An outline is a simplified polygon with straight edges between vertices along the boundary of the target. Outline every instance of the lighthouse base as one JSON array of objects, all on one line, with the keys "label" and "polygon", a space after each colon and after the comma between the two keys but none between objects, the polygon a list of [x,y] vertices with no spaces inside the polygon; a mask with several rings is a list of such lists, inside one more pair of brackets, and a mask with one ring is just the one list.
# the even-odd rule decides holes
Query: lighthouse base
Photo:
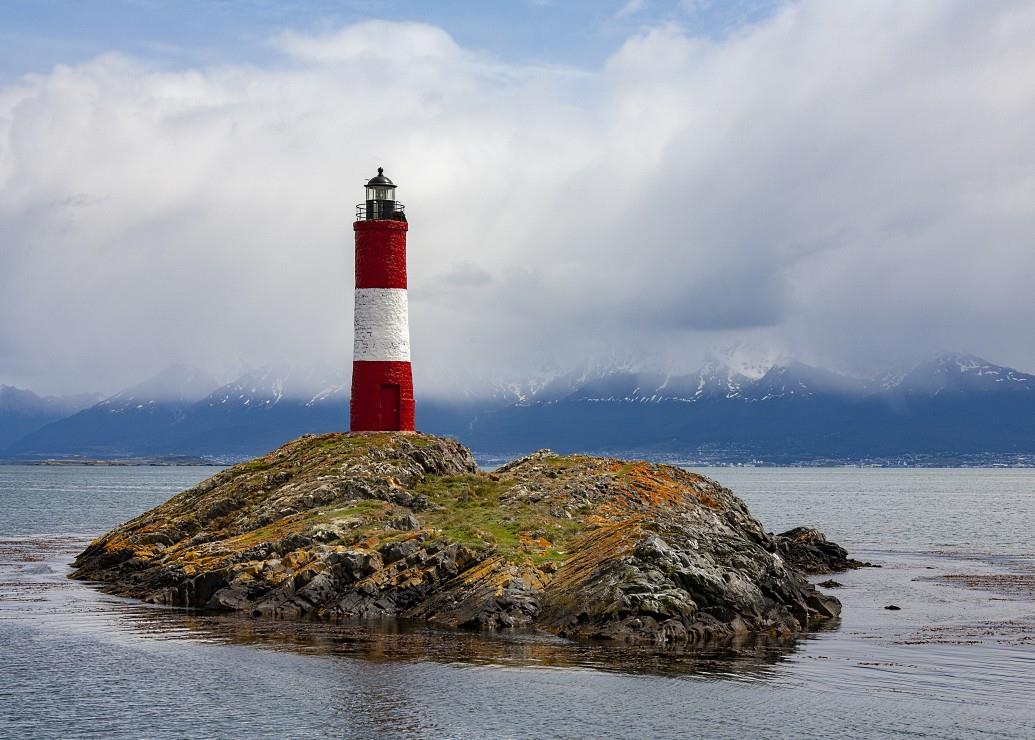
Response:
[{"label": "lighthouse base", "polygon": [[413,431],[415,427],[415,406],[413,391],[411,366],[409,362],[385,361],[355,361],[353,365],[352,388],[350,411],[350,430],[354,432],[365,431]]}]

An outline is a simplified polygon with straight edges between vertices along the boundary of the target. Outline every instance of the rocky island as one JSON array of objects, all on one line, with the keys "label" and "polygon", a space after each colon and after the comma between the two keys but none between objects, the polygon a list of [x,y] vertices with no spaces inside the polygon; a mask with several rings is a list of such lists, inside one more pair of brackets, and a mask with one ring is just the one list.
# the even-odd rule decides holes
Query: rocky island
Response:
[{"label": "rocky island", "polygon": [[667,465],[576,455],[562,456],[544,449],[488,473],[479,471],[469,450],[454,440],[412,433],[306,435],[260,458],[231,467],[95,540],[75,561],[74,578],[99,581],[105,591],[170,606],[237,611],[255,617],[336,620],[358,617],[398,617],[469,629],[532,628],[568,638],[593,638],[665,644],[691,642],[752,632],[786,635],[807,630],[840,614],[840,602],[809,584],[805,573],[830,572],[860,565],[816,530],[800,528],[781,535],[768,534],[734,493],[708,478]]}]

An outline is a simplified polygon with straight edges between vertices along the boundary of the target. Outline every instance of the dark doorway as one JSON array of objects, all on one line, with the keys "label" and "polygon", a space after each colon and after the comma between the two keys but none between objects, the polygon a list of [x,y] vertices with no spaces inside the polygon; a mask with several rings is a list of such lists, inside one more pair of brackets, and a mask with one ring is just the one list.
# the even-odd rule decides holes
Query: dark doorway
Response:
[{"label": "dark doorway", "polygon": [[398,430],[400,427],[400,386],[397,384],[382,384],[380,387],[380,428],[383,430]]}]

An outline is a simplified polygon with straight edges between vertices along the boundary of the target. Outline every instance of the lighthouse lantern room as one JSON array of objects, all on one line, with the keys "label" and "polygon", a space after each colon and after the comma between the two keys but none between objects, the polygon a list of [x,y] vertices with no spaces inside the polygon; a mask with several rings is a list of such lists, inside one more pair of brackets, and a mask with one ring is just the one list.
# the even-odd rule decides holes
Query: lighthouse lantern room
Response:
[{"label": "lighthouse lantern room", "polygon": [[414,427],[414,405],[409,339],[406,263],[406,236],[408,228],[403,205],[396,200],[394,183],[378,167],[378,175],[366,182],[365,203],[358,204],[355,224],[355,268],[354,355],[350,412],[350,430],[354,432],[371,431],[412,431]]},{"label": "lighthouse lantern room", "polygon": [[396,187],[392,181],[383,174],[383,168],[378,167],[378,175],[368,181],[365,188],[365,203],[358,206],[357,218],[366,220],[387,219],[394,219],[400,217],[403,212],[403,207],[397,203],[395,196]]}]

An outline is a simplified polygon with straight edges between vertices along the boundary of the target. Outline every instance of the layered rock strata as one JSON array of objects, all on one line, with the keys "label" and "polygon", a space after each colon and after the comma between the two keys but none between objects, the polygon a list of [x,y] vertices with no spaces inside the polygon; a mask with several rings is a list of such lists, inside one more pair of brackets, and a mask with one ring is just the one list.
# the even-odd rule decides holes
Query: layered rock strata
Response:
[{"label": "layered rock strata", "polygon": [[[469,451],[456,441],[418,434],[377,433],[305,436],[261,458],[229,468],[97,539],[76,559],[73,577],[98,581],[110,592],[170,606],[233,610],[260,617],[336,620],[355,617],[402,617],[451,626],[489,629],[528,627],[571,638],[597,638],[650,643],[682,643],[752,632],[789,635],[839,615],[840,603],[808,583],[790,537],[769,535],[732,492],[706,477],[665,465],[539,451],[490,473],[479,472]],[[813,573],[823,553],[839,555],[825,539],[805,565]]]}]

